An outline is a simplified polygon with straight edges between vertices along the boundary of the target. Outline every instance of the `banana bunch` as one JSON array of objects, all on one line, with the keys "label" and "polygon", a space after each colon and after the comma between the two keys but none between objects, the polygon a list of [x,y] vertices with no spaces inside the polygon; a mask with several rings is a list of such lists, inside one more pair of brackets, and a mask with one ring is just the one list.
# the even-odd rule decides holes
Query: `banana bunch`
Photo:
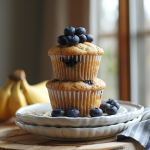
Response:
[{"label": "banana bunch", "polygon": [[27,82],[25,72],[22,70],[16,70],[9,75],[7,80],[3,87],[0,88],[0,121],[5,121],[12,117],[13,116],[15,116],[16,111],[21,107],[26,106],[31,104],[40,103],[49,102],[49,97],[47,89],[45,85],[46,85],[47,80],[44,81],[34,85],[31,85]]}]

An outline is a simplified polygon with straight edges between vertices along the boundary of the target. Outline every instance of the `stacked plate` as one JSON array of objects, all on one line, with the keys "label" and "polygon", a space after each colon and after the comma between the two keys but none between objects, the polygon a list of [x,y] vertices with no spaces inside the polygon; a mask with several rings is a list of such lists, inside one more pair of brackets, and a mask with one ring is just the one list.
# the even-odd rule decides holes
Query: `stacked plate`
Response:
[{"label": "stacked plate", "polygon": [[51,110],[51,105],[48,103],[30,105],[25,107],[20,108],[16,113],[16,119],[17,117],[16,125],[20,127],[22,129],[31,133],[39,135],[56,140],[71,141],[76,141],[89,140],[100,139],[113,136],[128,128],[128,127],[133,125],[137,123],[141,120],[141,116],[140,116],[144,109],[143,106],[134,104],[132,103],[118,100],[121,106],[116,115],[108,116],[108,115],[104,113],[103,116],[99,117],[79,117],[75,118],[63,117],[52,117],[50,116],[52,109]]}]

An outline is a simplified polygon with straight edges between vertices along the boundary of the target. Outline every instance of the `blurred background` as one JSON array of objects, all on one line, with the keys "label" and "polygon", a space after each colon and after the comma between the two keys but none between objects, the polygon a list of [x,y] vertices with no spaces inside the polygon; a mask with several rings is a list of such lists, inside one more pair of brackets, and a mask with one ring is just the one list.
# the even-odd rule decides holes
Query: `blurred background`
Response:
[{"label": "blurred background", "polygon": [[104,49],[104,53],[99,71],[98,76],[105,81],[107,86],[104,92],[103,99],[113,98],[135,102],[150,108],[150,30],[150,0],[81,0],[22,0],[21,1],[15,0],[0,0],[0,87],[4,84],[9,73],[17,69],[21,69],[25,70],[28,82],[31,84],[35,84],[44,80],[53,78],[53,73],[50,59],[48,56],[48,50],[52,47],[57,45],[57,37],[63,34],[63,30],[68,26],[79,27],[85,27],[88,33],[93,34],[94,38],[94,42],[93,43]]}]

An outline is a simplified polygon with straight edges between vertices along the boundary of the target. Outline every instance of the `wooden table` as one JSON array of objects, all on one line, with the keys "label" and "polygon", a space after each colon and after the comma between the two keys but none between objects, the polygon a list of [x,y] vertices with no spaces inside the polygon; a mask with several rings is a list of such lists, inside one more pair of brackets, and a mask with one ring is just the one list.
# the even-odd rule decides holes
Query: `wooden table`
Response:
[{"label": "wooden table", "polygon": [[10,121],[9,123],[1,124],[0,125],[0,150],[7,149],[12,149],[10,150],[19,149],[38,150],[83,150],[145,150],[139,143],[134,140],[130,139],[119,142],[117,142],[115,137],[107,138],[107,139],[91,141],[81,142],[66,142],[51,140],[43,138],[40,136],[28,133],[29,132],[24,131],[19,128],[14,124],[10,124]]}]

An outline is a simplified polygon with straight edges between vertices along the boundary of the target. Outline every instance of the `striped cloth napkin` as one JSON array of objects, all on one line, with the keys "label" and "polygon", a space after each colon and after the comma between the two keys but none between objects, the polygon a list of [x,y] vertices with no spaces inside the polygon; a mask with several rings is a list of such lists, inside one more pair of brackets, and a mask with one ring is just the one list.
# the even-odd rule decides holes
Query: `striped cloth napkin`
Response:
[{"label": "striped cloth napkin", "polygon": [[146,108],[142,114],[142,117],[141,122],[130,127],[117,135],[117,141],[123,140],[128,138],[132,138],[139,142],[146,150],[150,150],[150,108]]}]

